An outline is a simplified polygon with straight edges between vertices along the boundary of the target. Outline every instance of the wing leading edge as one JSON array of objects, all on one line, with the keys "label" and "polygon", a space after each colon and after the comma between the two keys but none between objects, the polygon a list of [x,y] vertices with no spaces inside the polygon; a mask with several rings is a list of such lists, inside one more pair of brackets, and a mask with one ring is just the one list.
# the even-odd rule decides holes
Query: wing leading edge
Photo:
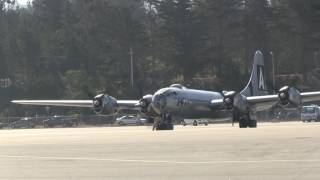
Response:
[{"label": "wing leading edge", "polygon": [[[247,101],[251,104],[269,103],[276,102],[280,99],[279,98],[278,95],[267,95],[263,96],[257,96],[247,97]],[[300,94],[301,96],[301,101],[302,103],[315,102],[320,101],[320,91],[316,91],[318,92],[305,92]]]},{"label": "wing leading edge", "polygon": [[[266,108],[276,104],[278,101],[279,103],[279,99],[278,95],[265,95],[263,96],[256,96],[246,97],[247,103],[250,105],[248,106],[254,107],[258,109],[266,109]],[[301,103],[307,103],[320,101],[320,91],[315,91],[317,92],[305,92],[300,94],[301,96]],[[216,107],[223,106],[224,104],[224,103],[223,99],[215,99],[210,102],[211,106]]]},{"label": "wing leading edge", "polygon": [[[31,105],[48,106],[52,106],[71,107],[82,107],[89,108],[93,107],[93,103],[92,100],[13,100],[12,103],[26,105]],[[120,109],[136,109],[136,105],[140,102],[137,100],[117,100],[117,105],[118,105]]]}]

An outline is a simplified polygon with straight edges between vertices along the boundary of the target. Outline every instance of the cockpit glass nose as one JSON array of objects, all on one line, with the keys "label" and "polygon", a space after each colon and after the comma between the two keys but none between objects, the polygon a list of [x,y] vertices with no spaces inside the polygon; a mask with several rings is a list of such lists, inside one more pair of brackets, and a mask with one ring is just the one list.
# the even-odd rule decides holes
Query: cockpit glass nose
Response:
[{"label": "cockpit glass nose", "polygon": [[153,103],[155,108],[158,108],[156,109],[161,110],[165,108],[166,104],[166,96],[162,93],[158,94],[157,93],[154,97]]}]

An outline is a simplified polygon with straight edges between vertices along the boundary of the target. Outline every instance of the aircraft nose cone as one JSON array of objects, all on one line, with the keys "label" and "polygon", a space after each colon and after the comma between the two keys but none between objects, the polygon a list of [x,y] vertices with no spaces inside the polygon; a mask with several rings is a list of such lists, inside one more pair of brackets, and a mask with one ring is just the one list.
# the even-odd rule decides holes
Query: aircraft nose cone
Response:
[{"label": "aircraft nose cone", "polygon": [[152,100],[152,105],[155,111],[159,114],[163,114],[165,106],[166,106],[167,100],[166,102],[166,97],[162,94],[158,94],[154,95],[154,96]]}]

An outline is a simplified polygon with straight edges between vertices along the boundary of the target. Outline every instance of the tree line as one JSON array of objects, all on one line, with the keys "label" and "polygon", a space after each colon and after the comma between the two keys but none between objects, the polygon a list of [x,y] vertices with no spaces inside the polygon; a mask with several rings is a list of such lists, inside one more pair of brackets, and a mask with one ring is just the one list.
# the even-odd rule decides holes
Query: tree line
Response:
[{"label": "tree line", "polygon": [[[314,0],[192,0],[35,0],[24,7],[19,7],[14,0],[0,0],[0,78],[8,87],[0,87],[0,111],[16,113],[7,102],[11,99],[27,98],[34,99],[87,99],[98,93],[107,93],[116,97],[136,99],[147,93],[152,93],[157,89],[175,83],[180,83],[193,88],[212,90],[241,90],[248,79],[254,52],[258,49],[264,53],[269,76],[271,76],[272,59],[273,57],[276,74],[294,73],[307,74],[318,66],[319,61],[320,27],[320,2]],[[134,81],[131,87],[131,60],[133,61]],[[271,81],[268,86],[273,88]]]}]

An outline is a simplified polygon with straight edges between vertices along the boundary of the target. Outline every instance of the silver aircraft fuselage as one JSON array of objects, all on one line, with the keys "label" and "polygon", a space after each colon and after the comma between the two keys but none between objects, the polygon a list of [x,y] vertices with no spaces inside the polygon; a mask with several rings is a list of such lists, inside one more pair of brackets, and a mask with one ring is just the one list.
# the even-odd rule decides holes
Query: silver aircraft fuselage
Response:
[{"label": "silver aircraft fuselage", "polygon": [[183,87],[179,88],[173,87],[167,87],[169,88],[164,88],[157,91],[154,95],[152,99],[152,106],[156,113],[161,115],[162,114],[168,113],[174,116],[188,118],[212,118],[221,116],[221,112],[210,107],[210,102],[215,99],[223,99],[222,93],[218,92],[207,91],[192,89],[188,89]]}]

